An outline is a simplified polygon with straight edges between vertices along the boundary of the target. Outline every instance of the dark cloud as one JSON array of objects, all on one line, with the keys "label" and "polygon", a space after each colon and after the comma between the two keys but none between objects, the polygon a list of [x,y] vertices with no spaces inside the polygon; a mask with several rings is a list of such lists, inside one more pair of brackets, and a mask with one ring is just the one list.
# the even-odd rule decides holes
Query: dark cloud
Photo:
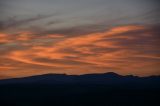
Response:
[{"label": "dark cloud", "polygon": [[58,34],[71,35],[69,36],[75,35],[79,35],[92,33],[97,32],[101,32],[107,29],[107,25],[103,25],[99,24],[101,25],[96,24],[98,25],[94,24],[87,24],[85,25],[76,26],[72,27],[64,28],[55,29],[43,30],[39,32],[37,32],[37,35],[41,35],[54,34]]},{"label": "dark cloud", "polygon": [[[1,21],[0,24],[0,30],[7,30],[11,28],[13,29],[21,26],[27,26],[27,25],[36,21],[39,21],[44,19],[49,18],[54,16],[54,14],[50,15],[38,15],[30,18],[22,19],[17,19],[17,17],[16,16],[12,17],[9,17],[11,18],[4,20],[6,21]],[[56,20],[55,23],[57,22]]]}]

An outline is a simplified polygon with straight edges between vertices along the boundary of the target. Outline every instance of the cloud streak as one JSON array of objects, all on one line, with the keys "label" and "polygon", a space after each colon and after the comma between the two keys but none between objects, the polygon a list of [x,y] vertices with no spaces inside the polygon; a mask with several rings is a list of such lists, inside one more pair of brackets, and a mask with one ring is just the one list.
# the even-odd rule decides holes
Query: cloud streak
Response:
[{"label": "cloud streak", "polygon": [[[40,14],[32,17],[28,17],[24,19],[18,19],[18,17],[14,16],[11,17],[2,21],[0,21],[0,31],[7,31],[11,29],[14,29],[28,25],[31,23],[42,20],[49,18],[50,18],[56,15],[57,14],[43,15]],[[54,23],[52,21],[52,24],[54,24],[61,21],[54,21]]]}]

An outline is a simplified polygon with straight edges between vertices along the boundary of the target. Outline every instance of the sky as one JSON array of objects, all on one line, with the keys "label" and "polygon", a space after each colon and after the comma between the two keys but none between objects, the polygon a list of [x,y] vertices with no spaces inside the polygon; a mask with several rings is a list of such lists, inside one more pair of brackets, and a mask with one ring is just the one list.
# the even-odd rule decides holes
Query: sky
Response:
[{"label": "sky", "polygon": [[0,79],[2,79],[31,76],[36,75],[52,73],[67,74],[77,74],[75,75],[94,73],[99,73],[114,72],[123,75],[132,75],[143,76],[160,75],[160,50],[158,46],[160,45],[160,13],[159,0],[1,0],[0,5]]}]

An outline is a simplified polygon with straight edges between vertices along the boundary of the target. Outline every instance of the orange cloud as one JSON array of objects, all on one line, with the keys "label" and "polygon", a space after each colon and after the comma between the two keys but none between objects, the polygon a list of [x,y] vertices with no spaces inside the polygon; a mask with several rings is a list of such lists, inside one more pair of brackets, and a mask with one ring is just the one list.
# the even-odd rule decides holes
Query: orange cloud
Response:
[{"label": "orange cloud", "polygon": [[7,70],[14,69],[14,67],[6,66],[0,66],[0,70],[4,70],[2,71]]},{"label": "orange cloud", "polygon": [[0,43],[6,43],[10,42],[10,40],[7,35],[8,34],[2,33],[0,33]]},{"label": "orange cloud", "polygon": [[[153,45],[147,46],[150,39],[146,36],[141,35],[148,35],[148,27],[133,25],[127,26],[120,26],[111,28],[104,32],[93,33],[84,35],[72,36],[63,35],[55,34],[41,36],[37,36],[31,33],[23,33],[19,35],[12,41],[17,42],[21,42],[17,45],[21,47],[21,48],[10,51],[6,54],[5,53],[5,58],[25,64],[27,64],[21,69],[28,70],[32,70],[34,66],[39,67],[48,67],[46,72],[58,72],[52,68],[57,68],[61,69],[60,73],[76,74],[80,74],[96,72],[102,72],[113,71],[122,74],[129,74],[144,75],[148,74],[143,70],[151,71],[155,74],[160,74],[156,71],[152,71],[150,67],[154,67],[153,70],[158,70],[156,65],[159,61],[159,55],[156,54],[155,49],[152,48]],[[5,35],[1,35],[3,38],[8,40],[8,37]],[[27,65],[32,66],[31,69],[27,67]],[[38,68],[33,70],[40,70],[42,70]],[[143,43],[139,41],[141,39]],[[141,46],[137,46],[138,43]],[[30,72],[34,74],[34,71]],[[24,45],[25,47],[27,49],[24,49]],[[26,45],[22,44],[26,43]],[[148,36],[151,37],[153,36]]]},{"label": "orange cloud", "polygon": [[142,30],[146,28],[143,26],[138,26],[134,25],[136,26],[132,25],[127,25],[129,26],[121,26],[112,28],[108,33],[108,34],[113,35],[114,34],[118,34],[127,32],[132,31]]}]

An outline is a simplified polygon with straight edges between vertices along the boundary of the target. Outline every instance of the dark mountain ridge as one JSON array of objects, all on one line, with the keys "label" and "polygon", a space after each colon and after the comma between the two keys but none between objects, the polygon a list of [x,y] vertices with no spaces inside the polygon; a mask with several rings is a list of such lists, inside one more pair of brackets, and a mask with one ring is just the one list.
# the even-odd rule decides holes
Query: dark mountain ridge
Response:
[{"label": "dark mountain ridge", "polygon": [[0,106],[160,106],[160,101],[157,99],[160,98],[160,76],[141,77],[129,75],[123,76],[110,72],[112,73],[96,74],[76,75],[54,74],[50,74],[40,75],[22,78],[17,78],[2,80],[0,80]]},{"label": "dark mountain ridge", "polygon": [[16,78],[10,79],[0,80],[0,85],[5,84],[52,84],[87,84],[109,84],[113,85],[120,84],[127,84],[131,85],[136,84],[144,86],[145,85],[153,85],[160,86],[160,76],[141,77],[130,75],[125,76],[119,75],[115,73],[111,72],[107,73],[101,74],[91,74],[79,75],[75,75],[57,74],[48,74],[33,76],[22,78]]}]

